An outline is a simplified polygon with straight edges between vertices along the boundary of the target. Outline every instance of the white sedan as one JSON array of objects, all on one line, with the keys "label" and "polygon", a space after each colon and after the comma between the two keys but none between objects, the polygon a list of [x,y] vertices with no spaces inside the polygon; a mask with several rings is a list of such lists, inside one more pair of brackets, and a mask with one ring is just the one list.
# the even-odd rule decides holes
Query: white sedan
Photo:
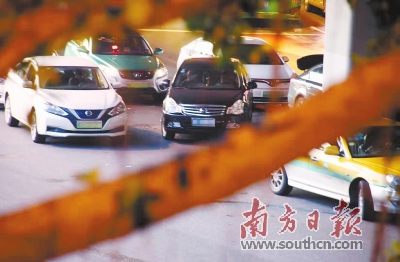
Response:
[{"label": "white sedan", "polygon": [[38,56],[24,59],[9,71],[4,85],[5,111],[5,122],[12,127],[17,127],[21,123],[30,127],[32,140],[37,143],[44,143],[47,136],[56,137],[114,137],[123,138],[127,131],[127,116],[125,103],[111,86],[95,63],[89,60],[81,58],[58,56]]}]

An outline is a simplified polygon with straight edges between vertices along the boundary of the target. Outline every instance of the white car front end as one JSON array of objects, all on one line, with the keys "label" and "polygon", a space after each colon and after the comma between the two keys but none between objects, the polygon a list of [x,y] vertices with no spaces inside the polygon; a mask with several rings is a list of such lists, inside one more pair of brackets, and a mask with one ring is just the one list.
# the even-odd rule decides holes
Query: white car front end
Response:
[{"label": "white car front end", "polygon": [[79,90],[75,91],[67,90],[63,91],[45,90],[40,90],[34,100],[34,106],[37,117],[37,129],[39,134],[54,137],[77,137],[81,136],[90,137],[102,136],[113,137],[126,135],[127,129],[127,119],[126,106],[120,97],[116,95],[114,90],[110,89],[108,90]]},{"label": "white car front end", "polygon": [[276,103],[283,104],[287,104],[288,100],[287,98],[289,89],[290,80],[295,74],[293,70],[285,63],[282,65],[272,65],[250,64],[246,64],[244,65],[249,75],[252,80],[257,82],[257,89],[252,90],[253,94],[253,103],[258,104]]}]

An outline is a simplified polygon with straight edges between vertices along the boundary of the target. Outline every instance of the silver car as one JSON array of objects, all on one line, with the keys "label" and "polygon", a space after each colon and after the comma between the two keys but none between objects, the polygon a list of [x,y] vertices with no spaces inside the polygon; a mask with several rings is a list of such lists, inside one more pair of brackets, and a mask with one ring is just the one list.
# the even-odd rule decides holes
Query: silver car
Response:
[{"label": "silver car", "polygon": [[323,77],[323,64],[318,64],[305,71],[305,72],[297,77],[290,80],[288,95],[288,106],[292,108],[300,105],[307,99],[316,95],[322,93]]}]

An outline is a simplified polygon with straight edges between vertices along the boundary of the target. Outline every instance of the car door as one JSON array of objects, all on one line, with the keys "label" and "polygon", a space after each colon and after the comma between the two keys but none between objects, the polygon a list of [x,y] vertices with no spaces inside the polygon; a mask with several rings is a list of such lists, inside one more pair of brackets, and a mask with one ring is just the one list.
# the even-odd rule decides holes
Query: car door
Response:
[{"label": "car door", "polygon": [[23,115],[22,110],[21,97],[23,97],[23,84],[26,79],[28,70],[30,63],[27,61],[22,61],[16,65],[13,69],[9,71],[7,79],[7,87],[6,87],[11,103],[11,107],[12,113],[14,117],[20,120]]},{"label": "car door", "polygon": [[[21,87],[19,90],[18,97],[18,103],[17,107],[18,113],[18,118],[23,122],[27,124],[29,123],[29,118],[31,111],[33,107],[34,98],[36,91],[36,84],[37,72],[33,65],[30,63],[27,70],[25,78],[22,82]],[[27,83],[31,83],[28,87]]]},{"label": "car door", "polygon": [[344,198],[343,199],[347,200],[348,196],[349,181],[351,180],[350,171],[346,169],[346,165],[347,159],[344,157],[339,155],[330,155],[323,152],[326,146],[331,144],[325,143],[319,148],[312,149],[309,153],[310,160],[309,161],[309,177],[310,186],[316,190],[318,194],[319,193],[326,196],[338,199]]},{"label": "car door", "polygon": [[323,77],[323,67],[322,65],[318,65],[310,69],[308,77],[306,80],[306,86],[307,98],[315,96],[321,93],[322,93]]},{"label": "car door", "polygon": [[285,165],[286,174],[287,174],[289,180],[289,184],[296,187],[306,190],[308,189],[310,182],[309,183],[310,178],[309,169],[309,157],[307,156],[300,156],[286,164]]}]

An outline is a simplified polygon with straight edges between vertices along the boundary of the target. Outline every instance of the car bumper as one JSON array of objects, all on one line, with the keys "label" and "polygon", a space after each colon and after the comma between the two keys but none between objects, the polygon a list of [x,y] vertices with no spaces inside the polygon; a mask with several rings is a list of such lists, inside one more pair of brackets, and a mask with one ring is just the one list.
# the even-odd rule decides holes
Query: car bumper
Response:
[{"label": "car bumper", "polygon": [[[244,114],[240,115],[228,115],[209,117],[186,116],[184,115],[174,115],[164,114],[163,116],[162,123],[166,131],[177,133],[187,134],[204,133],[214,133],[223,132],[228,129],[237,129],[246,123]],[[215,126],[200,126],[195,123],[196,120],[206,120],[215,119]]]},{"label": "car bumper", "polygon": [[38,116],[37,122],[38,128],[38,133],[42,135],[50,136],[55,137],[111,137],[122,136],[126,134],[127,130],[127,113],[125,112],[117,116],[110,118],[102,122],[102,128],[77,128],[75,124],[70,119],[49,113],[45,112],[41,112]]},{"label": "car bumper", "polygon": [[[109,82],[113,85],[114,89],[118,91],[133,92],[138,91],[146,93],[166,93],[168,89],[161,86],[162,81],[166,80],[168,79],[168,75],[166,75],[159,78],[155,78],[144,80],[134,80],[121,78],[120,76],[116,77],[108,77]],[[116,85],[112,84],[115,83],[117,82],[121,84]]]},{"label": "car bumper", "polygon": [[252,90],[253,102],[255,104],[287,104],[288,102],[288,89],[286,88],[257,88]]},{"label": "car bumper", "polygon": [[374,205],[374,210],[378,212],[387,211],[385,212],[392,213],[396,213],[400,211],[400,195],[394,191],[394,190],[389,187],[384,187],[372,185],[370,183],[371,194],[373,199]]}]

